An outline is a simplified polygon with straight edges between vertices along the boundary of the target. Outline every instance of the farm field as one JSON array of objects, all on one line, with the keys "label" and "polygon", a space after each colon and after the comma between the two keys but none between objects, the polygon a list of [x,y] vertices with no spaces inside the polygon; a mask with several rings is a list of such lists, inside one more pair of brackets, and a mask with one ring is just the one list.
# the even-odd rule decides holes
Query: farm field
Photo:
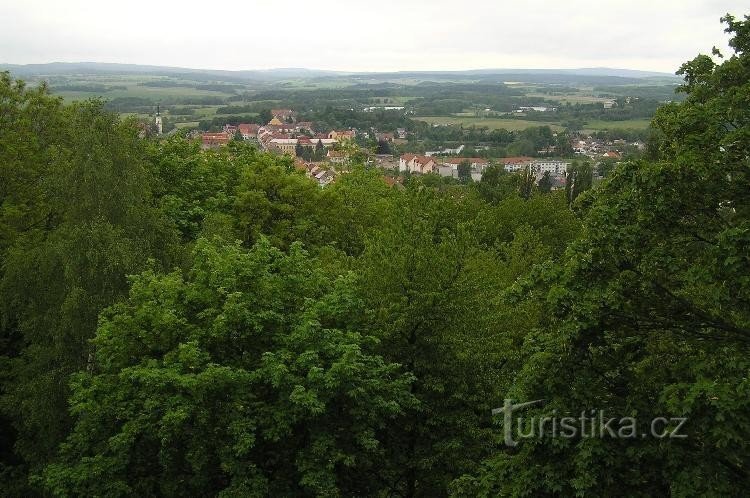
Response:
[{"label": "farm field", "polygon": [[640,130],[647,129],[651,123],[651,119],[630,119],[632,120],[618,121],[593,120],[586,123],[583,131],[619,130],[629,129],[636,130]]},{"label": "farm field", "polygon": [[429,116],[425,117],[414,117],[413,119],[437,125],[462,125],[466,127],[474,126],[479,127],[486,127],[492,129],[505,129],[513,131],[522,130],[528,128],[548,125],[554,130],[560,130],[564,129],[559,124],[510,118],[480,118],[465,116]]},{"label": "farm field", "polygon": [[563,104],[567,103],[574,104],[578,103],[583,104],[599,103],[607,101],[612,99],[583,93],[579,94],[564,94],[560,95],[531,92],[531,93],[526,94],[527,97],[558,101]]},{"label": "farm field", "polygon": [[[413,120],[439,125],[451,124],[517,131],[533,127],[548,126],[558,132],[574,121],[585,132],[600,131],[646,130],[649,123],[648,117],[671,92],[671,86],[659,87],[648,81],[649,86],[603,84],[585,80],[560,83],[529,80],[503,86],[480,76],[401,73],[360,75],[310,74],[274,76],[265,72],[252,75],[244,74],[159,71],[150,73],[39,73],[31,77],[30,84],[47,81],[53,93],[62,97],[66,102],[95,98],[110,102],[107,108],[123,115],[148,120],[152,118],[159,103],[167,126],[217,128],[224,122],[255,118],[261,110],[289,107],[305,111],[328,126],[398,128]],[[630,106],[629,115],[639,116],[629,121],[603,121],[604,114],[622,114],[623,102],[618,108],[604,112],[601,103],[615,96],[641,95],[641,104]],[[559,115],[547,116],[552,121],[538,121],[524,116],[485,111],[485,109],[513,109],[523,105],[551,105],[560,108]],[[360,111],[370,106],[406,106],[401,120],[380,122],[374,116],[360,116],[356,119],[339,113],[347,110]],[[234,113],[220,112],[227,107],[235,109]],[[575,112],[568,106],[576,106]]]},{"label": "farm field", "polygon": [[57,90],[52,85],[52,89],[55,94],[61,96],[67,101],[79,100],[98,97],[109,100],[110,99],[130,97],[156,99],[202,97],[219,97],[224,98],[229,97],[232,93],[183,87],[153,87],[138,85],[120,85],[115,82],[112,86],[125,86],[125,89],[113,89],[105,92],[62,90]]},{"label": "farm field", "polygon": [[[461,115],[453,116],[438,116],[414,117],[413,119],[437,125],[456,125],[484,127],[491,129],[504,129],[515,131],[546,125],[556,131],[564,129],[559,123],[527,120],[514,118],[485,118]],[[588,133],[605,130],[643,130],[649,128],[650,119],[633,119],[622,121],[614,121],[594,120],[586,122],[583,131]]]}]

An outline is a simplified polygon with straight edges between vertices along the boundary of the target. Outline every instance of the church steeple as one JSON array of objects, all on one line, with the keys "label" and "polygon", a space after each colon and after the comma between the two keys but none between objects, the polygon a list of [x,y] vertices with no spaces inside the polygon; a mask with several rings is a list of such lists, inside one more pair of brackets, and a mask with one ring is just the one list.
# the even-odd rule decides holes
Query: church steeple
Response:
[{"label": "church steeple", "polygon": [[160,114],[160,105],[161,104],[157,103],[157,109],[155,119],[155,125],[157,129],[157,135],[161,135],[163,131],[163,127],[162,118]]}]

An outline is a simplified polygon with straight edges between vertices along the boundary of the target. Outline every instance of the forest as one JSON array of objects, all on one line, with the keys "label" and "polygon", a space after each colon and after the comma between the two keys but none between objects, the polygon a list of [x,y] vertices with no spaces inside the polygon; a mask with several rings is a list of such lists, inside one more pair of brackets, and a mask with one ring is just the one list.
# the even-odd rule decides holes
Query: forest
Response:
[{"label": "forest", "polygon": [[[475,184],[443,184],[414,174],[401,186],[389,186],[379,170],[356,162],[332,185],[322,188],[296,169],[291,158],[263,153],[239,140],[214,151],[181,137],[139,139],[135,118],[122,118],[96,99],[66,104],[45,85],[29,86],[5,72],[0,75],[0,495],[9,497],[306,496],[451,497],[538,496],[746,496],[750,469],[750,18],[724,17],[733,54],[700,55],[681,66],[681,98],[656,110],[645,157],[620,164],[594,188],[540,189],[523,176],[492,168]],[[491,414],[506,402],[542,401],[524,410],[526,418],[600,410],[646,424],[655,419],[685,418],[682,438],[528,437],[512,448],[503,443],[503,420]]]}]

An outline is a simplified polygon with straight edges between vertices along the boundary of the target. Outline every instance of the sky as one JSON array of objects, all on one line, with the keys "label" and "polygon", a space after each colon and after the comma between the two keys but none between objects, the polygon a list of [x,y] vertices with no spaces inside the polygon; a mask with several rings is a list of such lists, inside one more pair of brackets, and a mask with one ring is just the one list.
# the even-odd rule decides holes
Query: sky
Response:
[{"label": "sky", "polygon": [[231,70],[299,67],[347,71],[445,70],[496,68],[560,68],[605,67],[671,72],[699,53],[709,53],[712,47],[726,48],[727,37],[718,19],[728,12],[740,17],[750,11],[748,0],[363,0],[258,0],[202,1],[134,0],[113,2],[108,0],[0,0],[0,63],[20,64],[55,62],[107,62]]}]

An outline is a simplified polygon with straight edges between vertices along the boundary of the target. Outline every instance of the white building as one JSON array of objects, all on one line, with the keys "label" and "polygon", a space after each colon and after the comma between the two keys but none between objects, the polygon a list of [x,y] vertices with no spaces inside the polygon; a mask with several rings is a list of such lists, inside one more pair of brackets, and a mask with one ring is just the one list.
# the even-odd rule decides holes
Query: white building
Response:
[{"label": "white building", "polygon": [[547,172],[551,174],[562,175],[566,174],[567,169],[570,165],[570,163],[559,160],[536,160],[532,162],[532,171],[543,174]]},{"label": "white building", "polygon": [[437,171],[437,164],[434,158],[409,154],[405,154],[400,157],[399,164],[399,171],[408,171],[412,173],[418,173],[423,174],[435,172]]}]

